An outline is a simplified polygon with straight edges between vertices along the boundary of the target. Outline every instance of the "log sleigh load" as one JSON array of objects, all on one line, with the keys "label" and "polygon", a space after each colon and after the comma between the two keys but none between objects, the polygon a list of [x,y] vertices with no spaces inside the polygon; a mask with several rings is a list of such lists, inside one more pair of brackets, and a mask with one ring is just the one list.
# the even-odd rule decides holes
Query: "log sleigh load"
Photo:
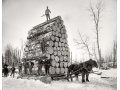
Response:
[{"label": "log sleigh load", "polygon": [[67,32],[65,26],[63,25],[63,21],[60,16],[58,16],[54,18],[49,20],[48,22],[45,22],[34,27],[28,32],[28,34],[26,46],[24,50],[24,56],[25,60],[41,60],[41,58],[46,57],[47,60],[51,60],[51,67],[49,69],[50,74],[63,74],[67,73],[68,69],[67,69],[70,64],[70,55],[69,46],[67,40]]}]

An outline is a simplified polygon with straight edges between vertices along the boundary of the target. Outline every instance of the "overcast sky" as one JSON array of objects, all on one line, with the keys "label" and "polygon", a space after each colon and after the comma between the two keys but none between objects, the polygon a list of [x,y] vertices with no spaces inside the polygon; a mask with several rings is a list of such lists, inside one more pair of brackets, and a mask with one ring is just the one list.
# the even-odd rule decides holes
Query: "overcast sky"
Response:
[{"label": "overcast sky", "polygon": [[[10,43],[12,46],[16,48],[16,47],[20,48],[21,46],[21,41],[26,41],[28,35],[28,31],[33,27],[45,21],[47,19],[44,17],[40,17],[43,15],[46,8],[46,6],[48,6],[52,13],[51,14],[51,18],[53,18],[57,16],[61,16],[64,22],[65,27],[66,26],[68,37],[68,41],[70,48],[70,49],[73,53],[73,58],[80,58],[85,57],[85,51],[75,46],[74,39],[78,38],[78,31],[90,37],[90,47],[92,47],[96,39],[95,40],[94,25],[92,19],[90,16],[90,12],[88,11],[90,0],[3,0],[2,13],[2,38],[2,50],[4,53],[6,45]],[[117,25],[116,18],[117,20],[116,13],[117,0],[102,0],[104,3],[104,10],[102,13],[101,23],[100,40],[100,46],[102,51],[102,55],[104,56],[109,53],[111,49],[113,44],[113,40],[116,40],[116,31],[117,27],[115,26]],[[93,5],[96,0],[91,0],[92,3],[93,1]]]}]

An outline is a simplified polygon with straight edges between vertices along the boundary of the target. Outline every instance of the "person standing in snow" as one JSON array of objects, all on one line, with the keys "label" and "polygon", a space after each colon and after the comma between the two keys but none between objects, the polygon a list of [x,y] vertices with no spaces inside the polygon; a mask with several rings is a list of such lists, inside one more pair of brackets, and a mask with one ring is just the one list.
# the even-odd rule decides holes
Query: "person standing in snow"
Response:
[{"label": "person standing in snow", "polygon": [[29,74],[32,74],[32,69],[34,65],[34,63],[30,61],[29,64]]},{"label": "person standing in snow", "polygon": [[15,69],[14,64],[11,69],[11,75],[10,76],[14,75],[13,76],[13,79],[15,74]]},{"label": "person standing in snow", "polygon": [[23,62],[24,70],[24,74],[28,74],[29,63],[25,60],[24,64]]},{"label": "person standing in snow", "polygon": [[51,64],[50,63],[51,60],[45,60],[44,64],[45,68],[45,71],[46,75],[49,75],[49,69]]},{"label": "person standing in snow", "polygon": [[42,70],[43,62],[41,59],[38,61],[38,75],[41,75],[42,74]]},{"label": "person standing in snow", "polygon": [[9,72],[9,69],[7,67],[9,66],[5,63],[3,66],[3,68],[2,72],[4,77],[7,77]]}]

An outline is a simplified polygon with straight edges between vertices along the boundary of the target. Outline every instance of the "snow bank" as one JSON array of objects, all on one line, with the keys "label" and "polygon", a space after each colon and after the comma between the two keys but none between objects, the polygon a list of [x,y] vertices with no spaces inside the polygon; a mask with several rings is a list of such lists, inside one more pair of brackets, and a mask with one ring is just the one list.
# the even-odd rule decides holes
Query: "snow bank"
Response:
[{"label": "snow bank", "polygon": [[101,77],[108,77],[113,78],[117,77],[117,70],[115,69],[110,69],[108,70],[101,70],[102,74]]},{"label": "snow bank", "polygon": [[51,85],[47,84],[46,84],[38,80],[34,80],[20,79],[7,78],[3,78],[3,90],[45,90],[43,89],[47,90],[45,88]]},{"label": "snow bank", "polygon": [[90,82],[82,83],[81,80],[81,76],[79,77],[79,81],[76,81],[74,77],[74,81],[73,82],[69,82],[65,80],[54,81],[53,80],[51,84],[46,84],[38,80],[34,80],[22,79],[18,79],[14,78],[14,79],[10,77],[4,78],[2,79],[3,90],[116,90],[117,86],[116,82],[117,84],[117,82],[115,78],[116,76],[117,78],[116,74],[116,70],[114,69],[112,69],[108,70],[102,70],[101,69],[103,76],[105,72],[106,75],[108,75],[113,78],[109,78],[105,79],[106,78],[101,78],[101,76],[99,75],[94,74],[90,74]]}]

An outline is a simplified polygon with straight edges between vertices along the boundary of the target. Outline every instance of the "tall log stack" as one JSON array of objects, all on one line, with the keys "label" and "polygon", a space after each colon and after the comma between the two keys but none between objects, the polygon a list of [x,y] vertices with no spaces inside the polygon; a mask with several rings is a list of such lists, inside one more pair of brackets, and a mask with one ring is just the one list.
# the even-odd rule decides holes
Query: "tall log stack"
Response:
[{"label": "tall log stack", "polygon": [[[24,50],[25,51],[24,54],[24,58],[27,58],[24,60],[41,60],[41,58],[46,57],[47,60],[51,60],[51,67],[49,69],[50,74],[63,74],[67,73],[68,69],[68,67],[70,64],[70,55],[69,48],[67,40],[67,34],[64,24],[63,26],[63,21],[60,16],[58,16],[52,19],[47,22],[45,22],[34,27],[28,32],[29,36],[28,34],[26,46]],[[45,52],[44,53],[42,49],[43,45],[44,47]],[[42,45],[44,39],[45,43]]]}]

